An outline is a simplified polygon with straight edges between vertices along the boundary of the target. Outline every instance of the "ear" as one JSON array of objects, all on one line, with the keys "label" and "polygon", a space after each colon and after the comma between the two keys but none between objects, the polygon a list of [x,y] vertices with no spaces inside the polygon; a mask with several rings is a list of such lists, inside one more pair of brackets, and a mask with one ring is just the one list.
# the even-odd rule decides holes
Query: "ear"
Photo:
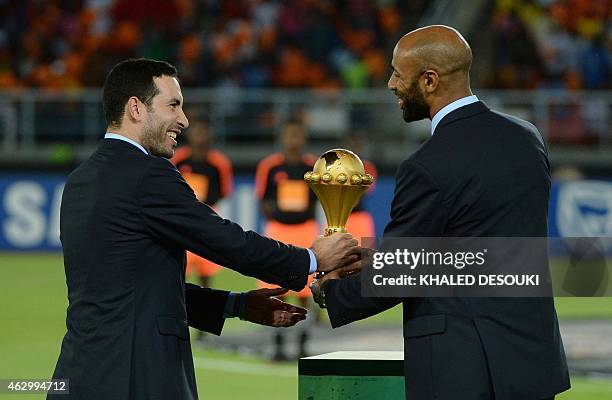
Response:
[{"label": "ear", "polygon": [[144,118],[144,112],[145,106],[136,96],[132,96],[127,100],[125,108],[125,115],[133,122],[141,122]]},{"label": "ear", "polygon": [[434,93],[437,88],[439,84],[439,77],[438,73],[434,70],[428,70],[423,73],[421,80],[422,84],[422,88],[425,93]]}]

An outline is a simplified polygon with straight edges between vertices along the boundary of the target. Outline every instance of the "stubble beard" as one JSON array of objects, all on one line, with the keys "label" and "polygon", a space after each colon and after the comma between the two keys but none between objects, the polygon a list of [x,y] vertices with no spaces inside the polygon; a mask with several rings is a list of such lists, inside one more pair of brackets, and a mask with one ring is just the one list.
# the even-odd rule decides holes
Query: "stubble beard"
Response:
[{"label": "stubble beard", "polygon": [[150,114],[143,129],[142,140],[143,147],[147,149],[150,154],[166,158],[171,158],[175,152],[172,148],[168,149],[166,146],[167,137],[166,130],[163,123],[158,121],[154,118],[154,114]]}]

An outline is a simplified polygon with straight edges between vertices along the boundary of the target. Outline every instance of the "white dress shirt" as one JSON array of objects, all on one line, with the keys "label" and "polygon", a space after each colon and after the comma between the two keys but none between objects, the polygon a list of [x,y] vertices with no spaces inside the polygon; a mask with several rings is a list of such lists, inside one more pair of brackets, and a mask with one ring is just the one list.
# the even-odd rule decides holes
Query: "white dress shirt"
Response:
[{"label": "white dress shirt", "polygon": [[470,96],[464,97],[454,101],[441,109],[436,113],[432,119],[431,130],[431,135],[433,135],[438,124],[446,115],[455,110],[459,108],[479,101],[476,95],[472,95]]},{"label": "white dress shirt", "polygon": [[127,137],[122,135],[110,132],[107,132],[104,137],[104,139],[112,139],[121,140],[129,143],[135,146],[141,150],[143,152],[148,155],[148,153],[144,147],[142,145]]}]

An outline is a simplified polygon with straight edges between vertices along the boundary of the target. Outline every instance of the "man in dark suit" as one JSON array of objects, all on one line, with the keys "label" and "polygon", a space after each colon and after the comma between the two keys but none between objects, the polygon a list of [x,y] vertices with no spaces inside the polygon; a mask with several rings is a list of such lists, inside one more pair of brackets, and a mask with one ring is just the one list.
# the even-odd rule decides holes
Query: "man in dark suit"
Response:
[{"label": "man in dark suit", "polygon": [[[408,33],[395,46],[392,63],[393,69],[388,85],[398,98],[406,122],[432,118],[432,136],[398,168],[390,220],[384,232],[384,237],[543,237],[547,235],[547,215],[550,181],[550,172],[546,147],[538,130],[528,122],[491,110],[471,93],[469,81],[469,70],[472,58],[470,47],[458,31],[445,26],[430,26]],[[550,398],[570,387],[566,361],[552,298],[362,298],[360,276],[352,276],[341,279],[334,272],[314,284],[313,291],[318,296],[322,289],[332,325],[336,327],[377,314],[398,304],[403,303],[406,398],[411,400],[458,399],[534,400]]]},{"label": "man in dark suit", "polygon": [[189,124],[182,109],[183,99],[174,66],[160,61],[141,59],[121,62],[109,74],[104,85],[103,104],[109,130],[96,151],[68,177],[62,198],[60,235],[63,248],[69,303],[66,322],[67,330],[53,378],[69,380],[70,396],[60,398],[86,399],[198,399],[189,338],[188,326],[219,335],[226,316],[236,316],[256,323],[275,326],[289,326],[305,318],[305,310],[284,303],[271,297],[285,293],[286,289],[266,289],[238,295],[185,283],[185,249],[246,275],[298,291],[306,284],[308,275],[316,270],[325,271],[356,260],[358,249],[349,234],[316,239],[310,249],[298,248],[261,236],[217,215],[211,208],[200,202],[168,158],[173,155],[177,135]]}]

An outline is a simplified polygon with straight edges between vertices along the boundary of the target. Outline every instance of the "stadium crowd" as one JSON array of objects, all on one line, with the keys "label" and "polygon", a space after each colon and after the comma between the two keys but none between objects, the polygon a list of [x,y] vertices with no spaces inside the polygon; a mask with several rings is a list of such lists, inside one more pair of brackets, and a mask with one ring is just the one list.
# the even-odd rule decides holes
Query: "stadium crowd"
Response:
[{"label": "stadium crowd", "polygon": [[0,87],[26,86],[60,88],[101,85],[108,69],[118,61],[129,57],[140,56],[167,60],[178,66],[184,86],[236,85],[243,87],[363,87],[384,82],[387,77],[387,57],[406,23],[415,24],[414,16],[420,15],[427,2],[349,0],[342,2],[314,0],[282,1],[245,0],[241,1],[148,0],[117,0],[23,1],[7,0],[0,2]]},{"label": "stadium crowd", "polygon": [[491,20],[495,41],[494,73],[487,85],[493,88],[555,89],[590,90],[612,88],[612,8],[609,0],[497,0]]},{"label": "stadium crowd", "polygon": [[[414,27],[430,2],[426,0],[401,1],[397,0],[299,0],[291,1],[269,0],[211,1],[179,0],[62,0],[38,1],[0,0],[0,88],[25,87],[61,88],[100,87],[107,70],[119,60],[136,56],[156,58],[169,61],[177,66],[184,86],[292,87],[333,88],[339,87],[358,88],[383,85],[388,77],[388,61],[393,45],[402,33]],[[520,88],[557,87],[596,89],[610,88],[610,11],[607,0],[498,0],[486,31],[494,32],[496,65],[492,74],[479,84],[495,88]]]}]

